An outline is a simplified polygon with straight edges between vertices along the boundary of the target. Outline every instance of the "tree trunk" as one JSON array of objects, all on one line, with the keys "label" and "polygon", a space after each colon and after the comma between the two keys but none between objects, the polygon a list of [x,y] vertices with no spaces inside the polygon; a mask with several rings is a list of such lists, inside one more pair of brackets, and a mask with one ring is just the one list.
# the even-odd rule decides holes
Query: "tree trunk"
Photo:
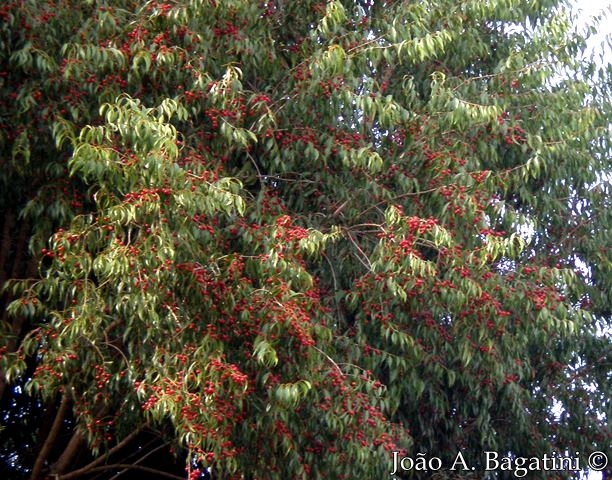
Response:
[{"label": "tree trunk", "polygon": [[66,391],[63,395],[62,400],[49,433],[38,455],[34,465],[30,479],[33,480],[39,480],[45,462],[54,446],[60,431],[63,422],[70,405],[70,399],[68,394]]},{"label": "tree trunk", "polygon": [[79,431],[75,431],[68,444],[56,462],[51,467],[52,474],[56,475],[60,475],[66,472],[76,456],[78,454],[85,442],[85,439]]},{"label": "tree trunk", "polygon": [[[12,212],[8,212],[5,216],[0,247],[0,289],[8,279],[17,278],[34,274],[36,265],[33,259],[28,259],[27,248],[27,240],[30,232],[29,225],[24,221],[20,226],[16,238],[13,237],[16,215]],[[26,326],[27,319],[20,315],[13,318],[11,322],[11,333],[12,337],[8,340],[6,353],[14,353],[18,347],[19,340]],[[6,307],[11,299],[8,292],[1,296],[2,302],[2,322],[9,322],[8,314]],[[0,370],[0,399],[3,398],[7,383],[4,372]]]}]

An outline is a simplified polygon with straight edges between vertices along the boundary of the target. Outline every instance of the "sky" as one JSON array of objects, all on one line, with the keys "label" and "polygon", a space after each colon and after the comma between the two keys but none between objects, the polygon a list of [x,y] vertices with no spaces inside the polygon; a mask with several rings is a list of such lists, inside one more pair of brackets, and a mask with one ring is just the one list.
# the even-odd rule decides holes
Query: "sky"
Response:
[{"label": "sky", "polygon": [[[574,5],[575,10],[579,13],[581,21],[587,21],[589,17],[596,15],[604,11],[607,16],[600,25],[600,33],[590,40],[590,47],[597,49],[606,36],[612,36],[612,0],[575,0]],[[606,58],[607,61],[612,63],[612,46],[608,45],[606,49],[607,53]]]},{"label": "sky", "polygon": [[603,9],[612,7],[612,0],[576,0],[575,3],[576,6],[581,9],[592,14],[597,12]]},{"label": "sky", "polygon": [[[581,15],[586,17],[598,14],[603,10],[608,10],[608,15],[611,16],[612,12],[609,11],[612,9],[612,0],[575,0],[574,4],[574,8],[581,11]],[[610,26],[608,34],[612,33],[612,23],[605,22]],[[612,19],[609,16],[609,20],[612,20]]]}]

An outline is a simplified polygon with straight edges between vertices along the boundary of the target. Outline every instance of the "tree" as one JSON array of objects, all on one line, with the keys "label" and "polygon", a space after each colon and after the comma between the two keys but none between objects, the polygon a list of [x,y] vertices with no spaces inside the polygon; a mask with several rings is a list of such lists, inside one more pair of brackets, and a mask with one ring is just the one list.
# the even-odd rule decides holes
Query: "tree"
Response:
[{"label": "tree", "polygon": [[[439,456],[444,477],[458,452],[476,473],[485,469],[484,450],[525,458],[579,451],[583,455],[609,448],[610,388],[610,69],[583,58],[587,33],[574,32],[563,1],[291,2],[113,0],[84,2],[11,0],[0,9],[3,227],[2,281],[7,280],[2,356],[3,467],[13,477],[72,479],[132,470],[163,478],[199,478],[211,466],[214,478],[382,478],[392,472],[392,456]],[[578,472],[558,472],[564,479]]]}]

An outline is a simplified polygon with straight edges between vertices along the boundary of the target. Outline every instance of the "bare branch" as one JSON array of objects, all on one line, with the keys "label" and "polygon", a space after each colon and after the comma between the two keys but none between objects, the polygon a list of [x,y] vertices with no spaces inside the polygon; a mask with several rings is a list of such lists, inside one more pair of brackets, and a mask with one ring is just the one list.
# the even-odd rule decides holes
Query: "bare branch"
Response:
[{"label": "bare branch", "polygon": [[85,466],[79,469],[62,476],[60,477],[63,479],[75,478],[82,475],[95,471],[96,467],[108,459],[112,455],[131,442],[134,438],[138,436],[147,425],[145,424],[130,434],[126,437],[120,442],[112,448],[104,455],[98,458],[92,462]]},{"label": "bare branch", "polygon": [[63,475],[56,475],[54,480],[70,480],[87,474],[106,471],[116,469],[120,469],[137,470],[149,473],[155,475],[175,480],[185,480],[184,478],[170,473],[161,471],[153,468],[134,464],[111,464],[103,466],[96,467],[85,472],[79,470]]}]

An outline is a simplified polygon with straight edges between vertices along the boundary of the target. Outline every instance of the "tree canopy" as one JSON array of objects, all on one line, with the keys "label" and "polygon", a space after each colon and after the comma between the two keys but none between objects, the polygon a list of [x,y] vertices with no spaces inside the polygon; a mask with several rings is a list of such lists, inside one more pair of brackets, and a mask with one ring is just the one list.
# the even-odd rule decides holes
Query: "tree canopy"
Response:
[{"label": "tree canopy", "polygon": [[[484,450],[521,458],[580,452],[583,468],[590,452],[610,450],[611,186],[612,66],[586,55],[586,40],[598,30],[597,18],[581,32],[572,22],[568,2],[557,0],[314,1],[162,0],[7,0],[0,8],[0,205],[3,211],[0,280],[4,287],[0,353],[1,469],[11,478],[115,478],[119,471],[143,472],[149,478],[201,478],[210,466],[214,479],[389,478],[395,455],[428,454],[449,467],[460,451],[472,472],[438,471],[442,478],[483,478]],[[566,471],[558,478],[577,478],[578,472]],[[552,478],[542,471],[529,473],[534,478]]]}]

